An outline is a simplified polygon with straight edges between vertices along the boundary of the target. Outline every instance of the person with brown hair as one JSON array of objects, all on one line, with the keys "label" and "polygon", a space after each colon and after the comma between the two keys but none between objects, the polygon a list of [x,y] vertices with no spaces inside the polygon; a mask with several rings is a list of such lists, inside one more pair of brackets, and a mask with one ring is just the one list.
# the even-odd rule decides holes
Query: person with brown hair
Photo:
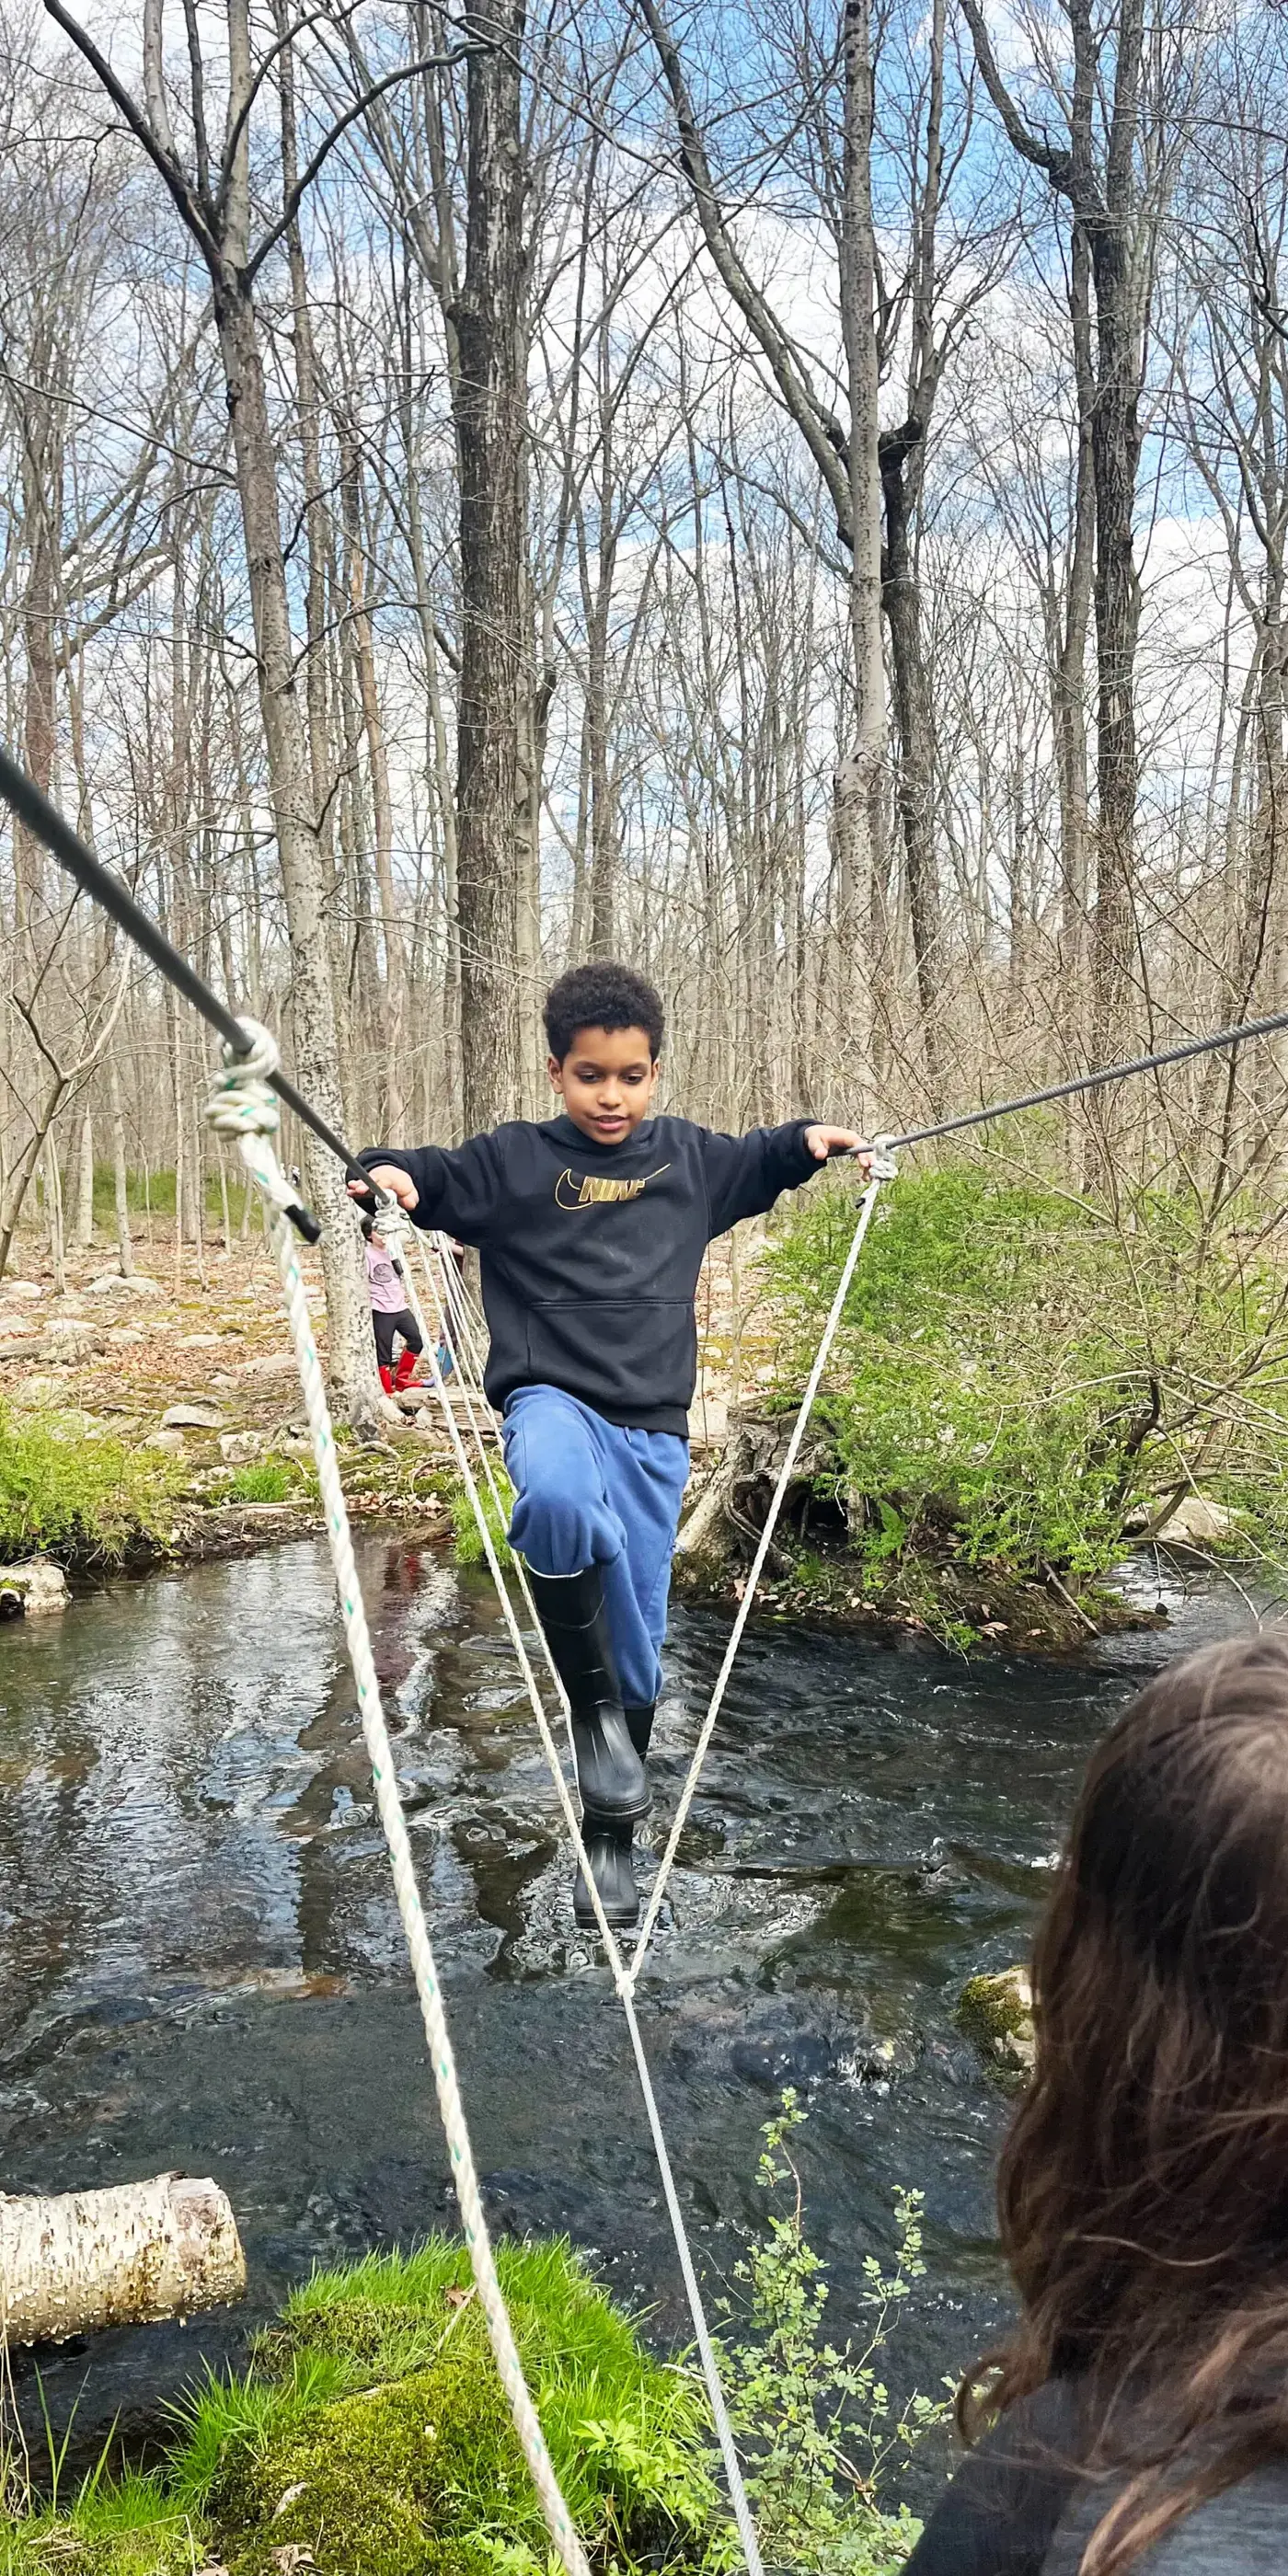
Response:
[{"label": "person with brown hair", "polygon": [[907,2561],[906,2576],[1280,2576],[1288,2566],[1288,1635],[1274,1630],[1201,1652],[1164,1671],[1132,1701],[1092,1759],[1034,1955],[1035,2071],[1002,2150],[998,2187],[1001,2239],[1022,2303],[1013,2334],[968,2376],[957,2411],[971,2451]]}]

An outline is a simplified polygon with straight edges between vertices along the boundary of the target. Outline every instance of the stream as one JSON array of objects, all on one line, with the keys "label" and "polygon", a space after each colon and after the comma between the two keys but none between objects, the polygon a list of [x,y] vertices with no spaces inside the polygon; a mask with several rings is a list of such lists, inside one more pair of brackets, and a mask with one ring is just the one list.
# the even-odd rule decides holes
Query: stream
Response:
[{"label": "stream", "polygon": [[[24,2412],[44,2404],[85,2456],[112,2421],[143,2452],[204,2363],[242,2357],[248,2334],[310,2268],[454,2223],[454,2202],[322,1545],[307,1540],[244,1559],[86,1591],[67,1616],[0,1627],[0,2176],[7,2191],[73,2189],[178,2168],[215,2177],[231,2195],[249,2260],[251,2295],[239,2312],[78,2342],[16,2363]],[[1023,1957],[1089,1749],[1122,1699],[1168,1656],[1245,1622],[1236,1592],[1220,1583],[1170,1600],[1171,1627],[1117,1637],[1053,1665],[772,1626],[749,1632],[689,1824],[642,1996],[642,2023],[694,2245],[716,2296],[765,2204],[754,2183],[759,2130],[788,2082],[809,2102],[800,2148],[809,2236],[830,2266],[832,2334],[854,2329],[865,2256],[890,2252],[897,2187],[925,2192],[927,2270],[898,2325],[894,2383],[933,2389],[994,2334],[1007,2309],[991,2218],[991,2167],[1007,2111],[951,2017],[967,1976]],[[487,1580],[386,1534],[362,1534],[357,1545],[407,1809],[489,2209],[498,2230],[566,2231],[662,2337],[684,2335],[686,2311],[620,2013],[591,1944],[573,1928],[554,1797]],[[676,1611],[654,1763],[660,1842],[726,1634],[720,1618]]]}]

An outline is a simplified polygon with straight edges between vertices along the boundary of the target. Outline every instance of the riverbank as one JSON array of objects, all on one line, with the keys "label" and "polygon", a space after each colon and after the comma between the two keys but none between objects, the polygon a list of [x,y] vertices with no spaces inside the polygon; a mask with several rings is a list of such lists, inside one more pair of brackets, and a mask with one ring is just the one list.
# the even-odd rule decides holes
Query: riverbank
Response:
[{"label": "riverbank", "polygon": [[[545,2562],[544,2528],[495,2370],[463,2243],[436,2236],[408,2256],[382,2256],[317,2274],[290,2298],[277,2324],[259,2335],[249,2370],[198,2384],[176,2410],[178,2425],[162,2463],[145,2473],[105,2461],[67,2498],[42,2496],[38,2460],[0,2524],[6,2576],[34,2576],[54,2562],[70,2576],[181,2576],[218,2567],[230,2576],[279,2576],[305,2568],[326,2576],[538,2576]],[[499,2247],[498,2266],[526,2373],[541,2395],[543,2428],[564,2496],[596,2560],[697,2572],[715,2539],[719,2518],[701,2393],[688,2372],[659,2363],[564,2243]]]},{"label": "riverbank", "polygon": [[[1190,1198],[1155,1187],[1111,1210],[1031,1178],[1015,1182],[966,1164],[898,1179],[883,1191],[848,1295],[804,1444],[793,1460],[768,1565],[765,1605],[782,1613],[925,1628],[952,1647],[993,1639],[1028,1651],[1070,1646],[1150,1614],[1118,1600],[1114,1569],[1137,1543],[1196,1562],[1243,1561],[1274,1581],[1288,1557],[1288,1283],[1277,1255],[1273,1210],[1233,1200],[1214,1219]],[[786,1461],[793,1422],[854,1229],[853,1194],[836,1185],[809,1193],[782,1215],[761,1254],[759,1300],[776,1334],[773,1369],[757,1368],[754,1398],[731,1408],[724,1450],[681,1543],[680,1577],[704,1597],[737,1598]]]},{"label": "riverbank", "polygon": [[[171,2409],[173,2429],[160,2463],[142,2470],[112,2441],[70,2494],[52,2447],[43,2479],[25,2444],[6,2448],[0,2495],[0,2543],[6,2576],[38,2576],[53,2563],[76,2576],[295,2576],[541,2576],[550,2563],[547,2531],[502,2390],[466,2248],[459,2238],[433,2234],[414,2248],[315,2272],[253,2343],[249,2369],[199,2382]],[[858,2576],[895,2576],[921,2527],[891,2489],[946,2412],[941,2401],[915,2397],[897,2414],[877,2377],[903,2297],[922,2272],[919,2195],[902,2198],[895,2270],[870,2277],[859,2353],[824,2342],[821,2267],[805,2237],[790,2146],[804,2117],[791,2091],[763,2131],[758,2181],[771,2200],[768,2224],[739,2269],[747,2291],[718,2344],[721,2381],[750,2501],[770,2562]],[[657,2354],[563,2238],[498,2245],[497,2274],[552,2469],[592,2570],[624,2576],[722,2576],[738,2557],[706,2390],[691,2353]]]},{"label": "riverbank", "polygon": [[[996,1565],[983,1569],[964,1565],[948,1551],[922,1551],[869,1593],[870,1577],[851,1549],[838,1544],[781,1552],[780,1571],[763,1575],[757,1593],[757,1618],[784,1624],[824,1623],[829,1629],[895,1637],[925,1635],[960,1651],[986,1649],[1034,1656],[1075,1654],[1094,1638],[1167,1627],[1168,1611],[1118,1589],[1112,1578],[1084,1584],[1073,1594],[1052,1569],[1044,1576],[1025,1576]],[[729,1548],[718,1555],[681,1551],[675,1559],[674,1590],[695,1605],[735,1612],[746,1582],[742,1554]]]}]

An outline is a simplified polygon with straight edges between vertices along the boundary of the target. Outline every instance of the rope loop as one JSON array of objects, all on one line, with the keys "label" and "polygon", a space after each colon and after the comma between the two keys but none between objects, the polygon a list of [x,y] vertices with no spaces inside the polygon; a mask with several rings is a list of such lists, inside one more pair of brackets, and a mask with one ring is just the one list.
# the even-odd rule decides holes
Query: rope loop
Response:
[{"label": "rope loop", "polygon": [[251,1040],[249,1052],[237,1055],[227,1041],[222,1048],[223,1067],[207,1106],[206,1117],[216,1133],[236,1140],[252,1136],[272,1137],[280,1126],[280,1104],[271,1082],[280,1065],[280,1049],[270,1030],[254,1019],[244,1018],[238,1023]]},{"label": "rope loop", "polygon": [[[398,1201],[382,1193],[378,1195],[374,1224],[392,1260],[401,1264],[405,1256],[407,1244],[407,1219]],[[424,1327],[418,1299],[413,1307],[417,1322]]]}]

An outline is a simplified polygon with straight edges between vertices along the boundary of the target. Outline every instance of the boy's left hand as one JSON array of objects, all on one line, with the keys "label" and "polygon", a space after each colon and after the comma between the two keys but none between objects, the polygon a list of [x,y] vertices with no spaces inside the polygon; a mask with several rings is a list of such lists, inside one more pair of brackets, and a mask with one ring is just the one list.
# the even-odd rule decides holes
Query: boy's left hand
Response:
[{"label": "boy's left hand", "polygon": [[867,1178],[871,1176],[872,1149],[866,1140],[854,1131],[821,1124],[812,1124],[806,1128],[804,1142],[817,1161],[824,1162],[833,1154],[855,1155]]}]

